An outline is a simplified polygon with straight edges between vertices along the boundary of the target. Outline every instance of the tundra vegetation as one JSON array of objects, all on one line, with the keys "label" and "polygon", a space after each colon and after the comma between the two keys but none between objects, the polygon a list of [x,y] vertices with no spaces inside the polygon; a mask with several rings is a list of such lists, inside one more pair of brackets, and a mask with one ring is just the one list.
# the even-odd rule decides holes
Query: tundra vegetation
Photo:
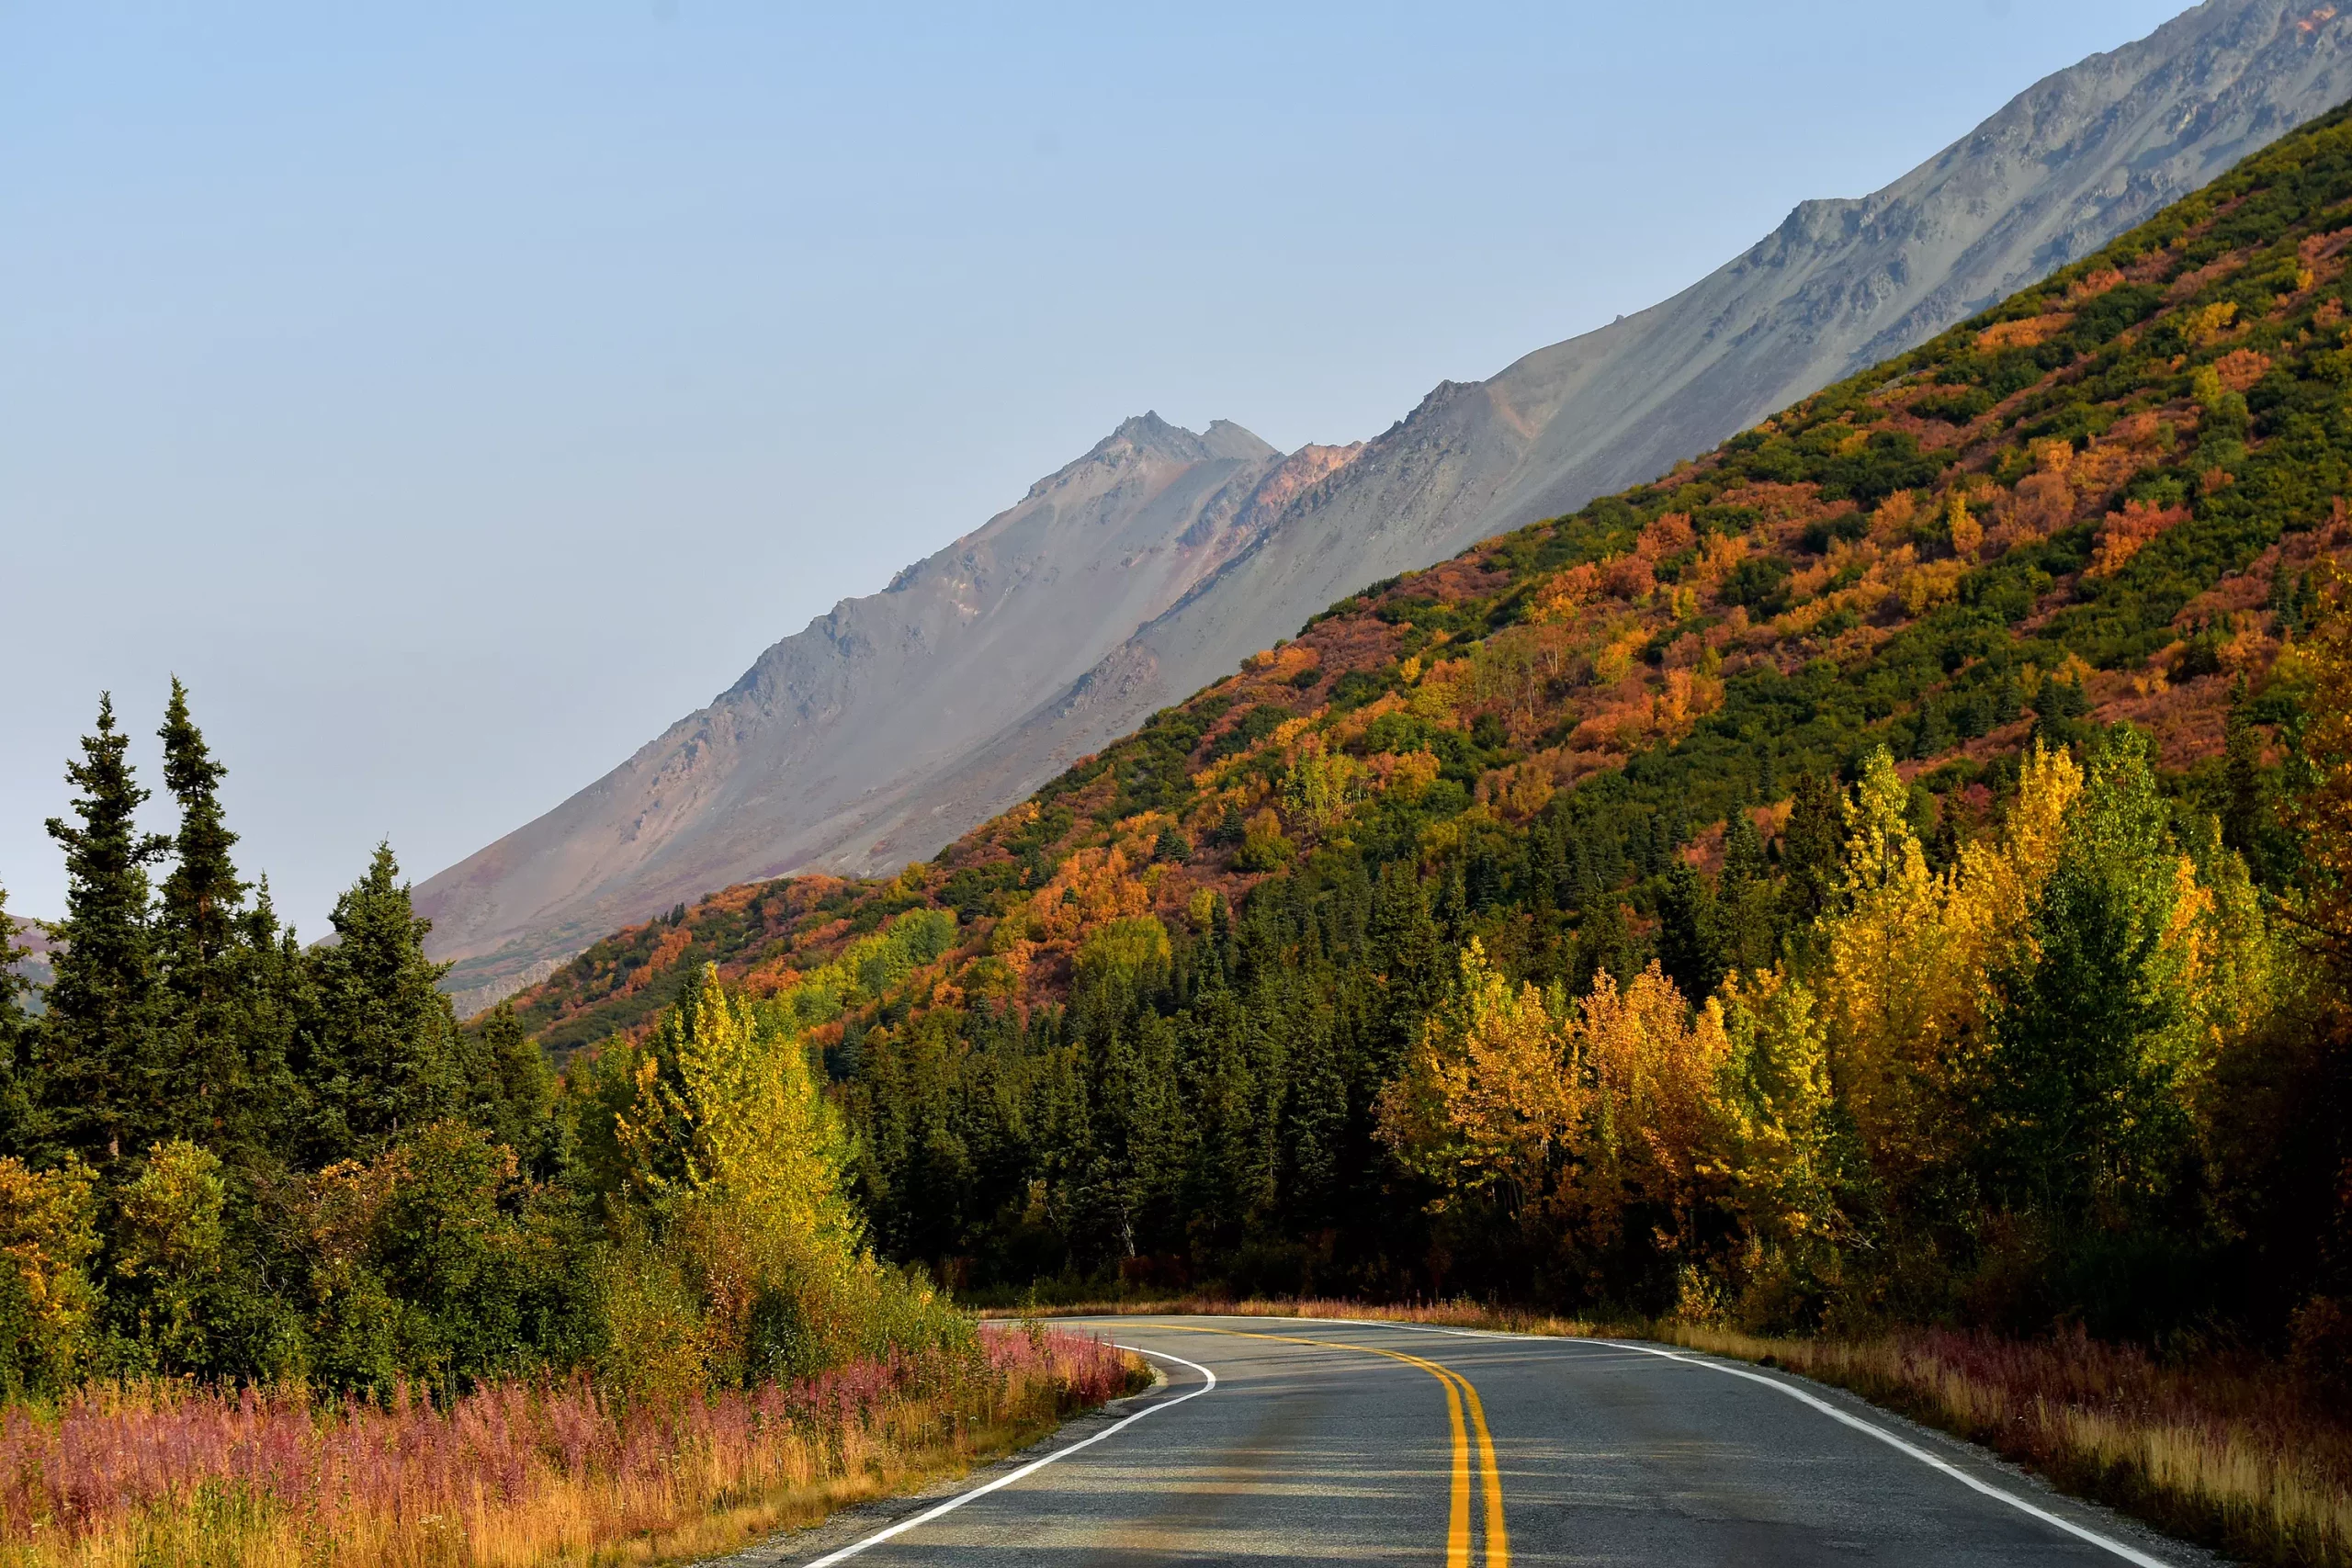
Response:
[{"label": "tundra vegetation", "polygon": [[[1914,351],[1815,396],[1668,475],[1363,592],[897,879],[800,878],[729,889],[600,942],[483,1029],[531,1033],[612,1100],[653,1016],[706,964],[793,1018],[849,1128],[848,1174],[883,1249],[985,1301],[1053,1301],[1200,1291],[1399,1302],[1462,1297],[1585,1317],[1860,1345],[1927,1329],[2141,1348],[2163,1365],[2294,1367],[2252,1400],[2216,1400],[2212,1421],[2300,1476],[2291,1509],[2213,1483],[2213,1515],[2285,1551],[2345,1552],[2347,1468],[2338,1419],[2352,1321],[2346,1201],[2352,1023],[2352,641],[2337,555],[2352,538],[2352,120],[2319,119],[2112,244]],[[2113,1448],[2097,1464],[2188,1496],[2206,1472]],[[1885,1365],[1993,1366],[1941,1351]]]}]

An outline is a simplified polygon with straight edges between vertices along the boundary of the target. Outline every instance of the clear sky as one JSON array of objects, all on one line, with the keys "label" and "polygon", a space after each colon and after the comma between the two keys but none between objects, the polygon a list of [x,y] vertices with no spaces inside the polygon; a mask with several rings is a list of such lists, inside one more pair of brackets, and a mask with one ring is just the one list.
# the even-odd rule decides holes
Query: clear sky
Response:
[{"label": "clear sky", "polygon": [[0,0],[0,875],[18,913],[62,913],[62,871],[40,823],[66,804],[61,765],[108,687],[146,758],[174,671],[231,773],[231,822],[308,936],[385,834],[418,880],[556,804],[729,683],[763,647],[977,525],[1144,409],[1193,427],[1231,417],[1282,447],[1376,434],[1440,379],[1483,378],[1525,352],[1660,299],[1730,258],[1805,197],[1860,195],[1901,175],[2043,74],[2149,31],[2177,7],[2162,0],[1762,3],[919,6],[674,3],[107,6]]}]

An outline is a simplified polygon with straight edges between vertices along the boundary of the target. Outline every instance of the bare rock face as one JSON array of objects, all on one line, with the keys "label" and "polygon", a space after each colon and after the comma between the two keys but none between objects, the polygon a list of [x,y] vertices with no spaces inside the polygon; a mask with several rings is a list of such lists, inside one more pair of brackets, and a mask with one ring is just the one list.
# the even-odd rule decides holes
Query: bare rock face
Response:
[{"label": "bare rock face", "polygon": [[1649,310],[1530,355],[1483,383],[1445,383],[1374,442],[1283,456],[1223,421],[1196,435],[1148,415],[1135,419],[983,527],[769,649],[735,686],[578,795],[420,887],[436,955],[462,961],[446,983],[477,1007],[613,928],[735,882],[801,870],[881,872],[927,854],[1355,589],[1663,471],[1809,392],[1916,344],[2097,247],[2351,93],[2352,9],[2261,0],[2210,0],[2140,40],[2044,79],[1929,162],[1871,197],[1803,203],[1773,233],[1708,277]]},{"label": "bare rock face", "polygon": [[415,894],[437,956],[460,962],[446,984],[475,1010],[611,928],[728,884],[810,866],[860,865],[925,853],[990,813],[937,791],[972,751],[1020,725],[1043,698],[1069,690],[1103,656],[1244,550],[1301,486],[1345,461],[1350,449],[1309,448],[1288,458],[1238,425],[1220,421],[1198,435],[1148,414],[1134,419],[981,528],[900,573],[883,593],[848,601],[767,650],[735,685],[562,806],[424,884]]},{"label": "bare rock face", "polygon": [[1216,579],[1111,658],[1123,670],[1148,661],[1158,675],[1125,713],[1105,714],[1073,741],[1088,750],[1215,678],[1356,587],[1446,558],[1482,539],[1652,478],[1807,394],[1912,346],[2102,245],[2298,125],[2352,96],[2352,9],[2267,0],[2210,0],[2140,40],[2038,82],[1970,134],[1884,189],[1862,198],[1804,202],[1769,237],[1689,289],[1641,313],[1530,355],[1483,384],[1442,384],[1331,482],[1304,495]]}]

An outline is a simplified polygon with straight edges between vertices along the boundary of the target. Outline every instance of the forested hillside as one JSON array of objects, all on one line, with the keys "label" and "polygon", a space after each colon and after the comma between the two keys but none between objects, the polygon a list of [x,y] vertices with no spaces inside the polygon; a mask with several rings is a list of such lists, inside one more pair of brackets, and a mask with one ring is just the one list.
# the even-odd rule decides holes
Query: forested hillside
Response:
[{"label": "forested hillside", "polygon": [[[2128,1321],[2245,1306],[2277,1314],[2336,1280],[2341,996],[2313,931],[2341,925],[2346,668],[2329,554],[2352,539],[2346,254],[2352,245],[2352,122],[2330,115],[2048,282],[1642,486],[1366,591],[940,854],[888,883],[813,878],[737,888],[598,943],[515,1011],[559,1052],[639,1029],[703,963],[783,1010],[827,1066],[858,1138],[858,1178],[887,1247],[974,1289],[1110,1280],[1406,1293],[1468,1288],[1652,1308],[1714,1298],[1767,1321],[1879,1310]],[[572,1059],[580,1093],[626,1094],[610,1047]]]}]

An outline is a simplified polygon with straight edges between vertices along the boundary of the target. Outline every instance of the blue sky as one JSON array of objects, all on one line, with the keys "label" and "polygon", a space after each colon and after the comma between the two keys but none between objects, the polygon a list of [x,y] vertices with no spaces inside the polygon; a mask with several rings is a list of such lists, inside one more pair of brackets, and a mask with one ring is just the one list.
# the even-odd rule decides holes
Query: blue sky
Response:
[{"label": "blue sky", "polygon": [[2048,72],[2148,32],[2178,7],[2128,0],[1866,4],[819,7],[715,4],[104,6],[0,1],[0,878],[18,913],[61,912],[62,871],[40,821],[65,807],[61,768],[106,686],[144,743],[176,671],[231,773],[232,824],[309,935],[384,834],[419,880],[558,802],[730,682],[762,648],[986,519],[1134,412],[1238,421],[1282,447],[1376,434],[1440,379],[1485,377],[1523,353],[1660,299],[1728,259],[1805,197],[1859,195],[1894,179]]}]

